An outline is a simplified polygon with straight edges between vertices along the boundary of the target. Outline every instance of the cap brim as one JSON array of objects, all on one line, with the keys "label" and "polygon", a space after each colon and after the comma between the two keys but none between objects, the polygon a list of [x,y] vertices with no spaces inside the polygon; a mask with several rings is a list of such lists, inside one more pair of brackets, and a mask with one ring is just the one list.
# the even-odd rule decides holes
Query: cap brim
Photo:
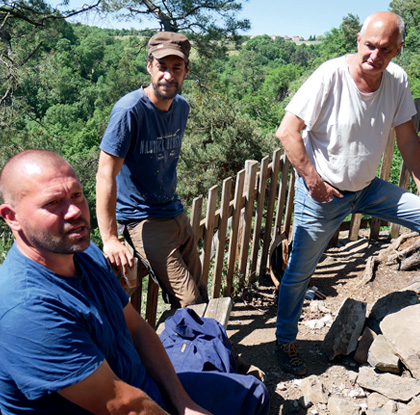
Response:
[{"label": "cap brim", "polygon": [[166,48],[168,49],[163,49],[157,50],[152,52],[152,55],[157,59],[161,59],[168,56],[177,56],[181,58],[185,61],[189,60],[188,59],[185,54],[178,50],[174,49]]}]

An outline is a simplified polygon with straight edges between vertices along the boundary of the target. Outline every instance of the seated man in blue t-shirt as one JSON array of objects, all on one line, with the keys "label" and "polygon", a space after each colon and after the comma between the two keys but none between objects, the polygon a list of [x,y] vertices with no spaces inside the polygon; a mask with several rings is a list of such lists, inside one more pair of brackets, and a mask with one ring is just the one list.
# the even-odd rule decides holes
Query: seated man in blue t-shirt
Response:
[{"label": "seated man in blue t-shirt", "polygon": [[266,414],[268,410],[268,396],[264,385],[252,376],[222,373],[186,373],[176,374],[162,344],[152,328],[136,313],[101,252],[90,240],[90,220],[88,206],[80,183],[72,167],[56,153],[44,150],[28,150],[16,155],[7,162],[0,173],[0,192],[3,202],[0,206],[0,213],[13,232],[15,241],[0,269],[0,410],[2,415],[34,413],[38,415],[135,414]]}]

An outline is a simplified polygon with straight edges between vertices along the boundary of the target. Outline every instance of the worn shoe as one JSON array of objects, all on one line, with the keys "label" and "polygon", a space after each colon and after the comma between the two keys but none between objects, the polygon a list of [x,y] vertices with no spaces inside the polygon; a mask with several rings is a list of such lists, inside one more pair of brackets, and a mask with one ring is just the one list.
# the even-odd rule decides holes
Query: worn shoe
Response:
[{"label": "worn shoe", "polygon": [[280,365],[283,370],[294,375],[301,376],[306,375],[307,371],[306,365],[300,357],[298,353],[297,347],[296,343],[291,343],[281,344],[276,341],[276,347],[274,352],[278,359]]}]

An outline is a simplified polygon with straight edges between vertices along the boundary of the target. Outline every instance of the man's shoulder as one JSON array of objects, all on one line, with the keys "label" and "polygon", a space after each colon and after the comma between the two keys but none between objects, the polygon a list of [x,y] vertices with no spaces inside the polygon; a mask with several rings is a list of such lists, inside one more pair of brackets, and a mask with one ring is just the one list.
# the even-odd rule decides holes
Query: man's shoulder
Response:
[{"label": "man's shoulder", "polygon": [[95,243],[91,241],[89,247],[83,251],[79,253],[75,254],[75,258],[77,259],[86,261],[87,260],[95,262],[98,266],[103,267],[107,267],[107,262],[105,257],[103,253]]},{"label": "man's shoulder", "polygon": [[142,101],[144,97],[144,94],[142,88],[129,92],[123,96],[115,103],[114,108],[122,108],[129,109],[133,107],[138,106]]},{"label": "man's shoulder", "polygon": [[346,58],[345,56],[342,56],[334,58],[328,60],[321,64],[318,68],[318,70],[325,73],[329,73],[334,72],[338,70],[341,70],[346,67]]},{"label": "man's shoulder", "polygon": [[188,112],[190,108],[190,106],[187,100],[184,96],[178,94],[174,99],[173,103],[173,107],[176,108],[181,111],[186,111]]},{"label": "man's shoulder", "polygon": [[400,78],[401,77],[406,77],[407,75],[404,69],[400,66],[394,62],[391,61],[388,65],[386,69],[386,73],[387,72],[393,76],[396,77]]}]

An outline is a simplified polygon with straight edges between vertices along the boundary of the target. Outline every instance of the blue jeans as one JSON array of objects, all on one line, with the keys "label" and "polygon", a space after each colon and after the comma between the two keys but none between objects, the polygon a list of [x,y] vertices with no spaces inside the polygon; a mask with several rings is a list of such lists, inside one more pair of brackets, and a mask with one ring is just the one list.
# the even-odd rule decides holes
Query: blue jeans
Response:
[{"label": "blue jeans", "polygon": [[370,215],[390,222],[399,224],[416,231],[420,232],[420,197],[378,178],[374,179],[368,187],[356,192],[342,192],[343,198],[334,197],[332,201],[324,203],[320,203],[313,200],[303,179],[299,176],[295,188],[294,215],[294,232],[292,252],[280,286],[278,304],[276,338],[280,343],[295,342],[298,331],[298,322],[308,284],[320,258],[338,227],[349,214],[358,213]]}]

